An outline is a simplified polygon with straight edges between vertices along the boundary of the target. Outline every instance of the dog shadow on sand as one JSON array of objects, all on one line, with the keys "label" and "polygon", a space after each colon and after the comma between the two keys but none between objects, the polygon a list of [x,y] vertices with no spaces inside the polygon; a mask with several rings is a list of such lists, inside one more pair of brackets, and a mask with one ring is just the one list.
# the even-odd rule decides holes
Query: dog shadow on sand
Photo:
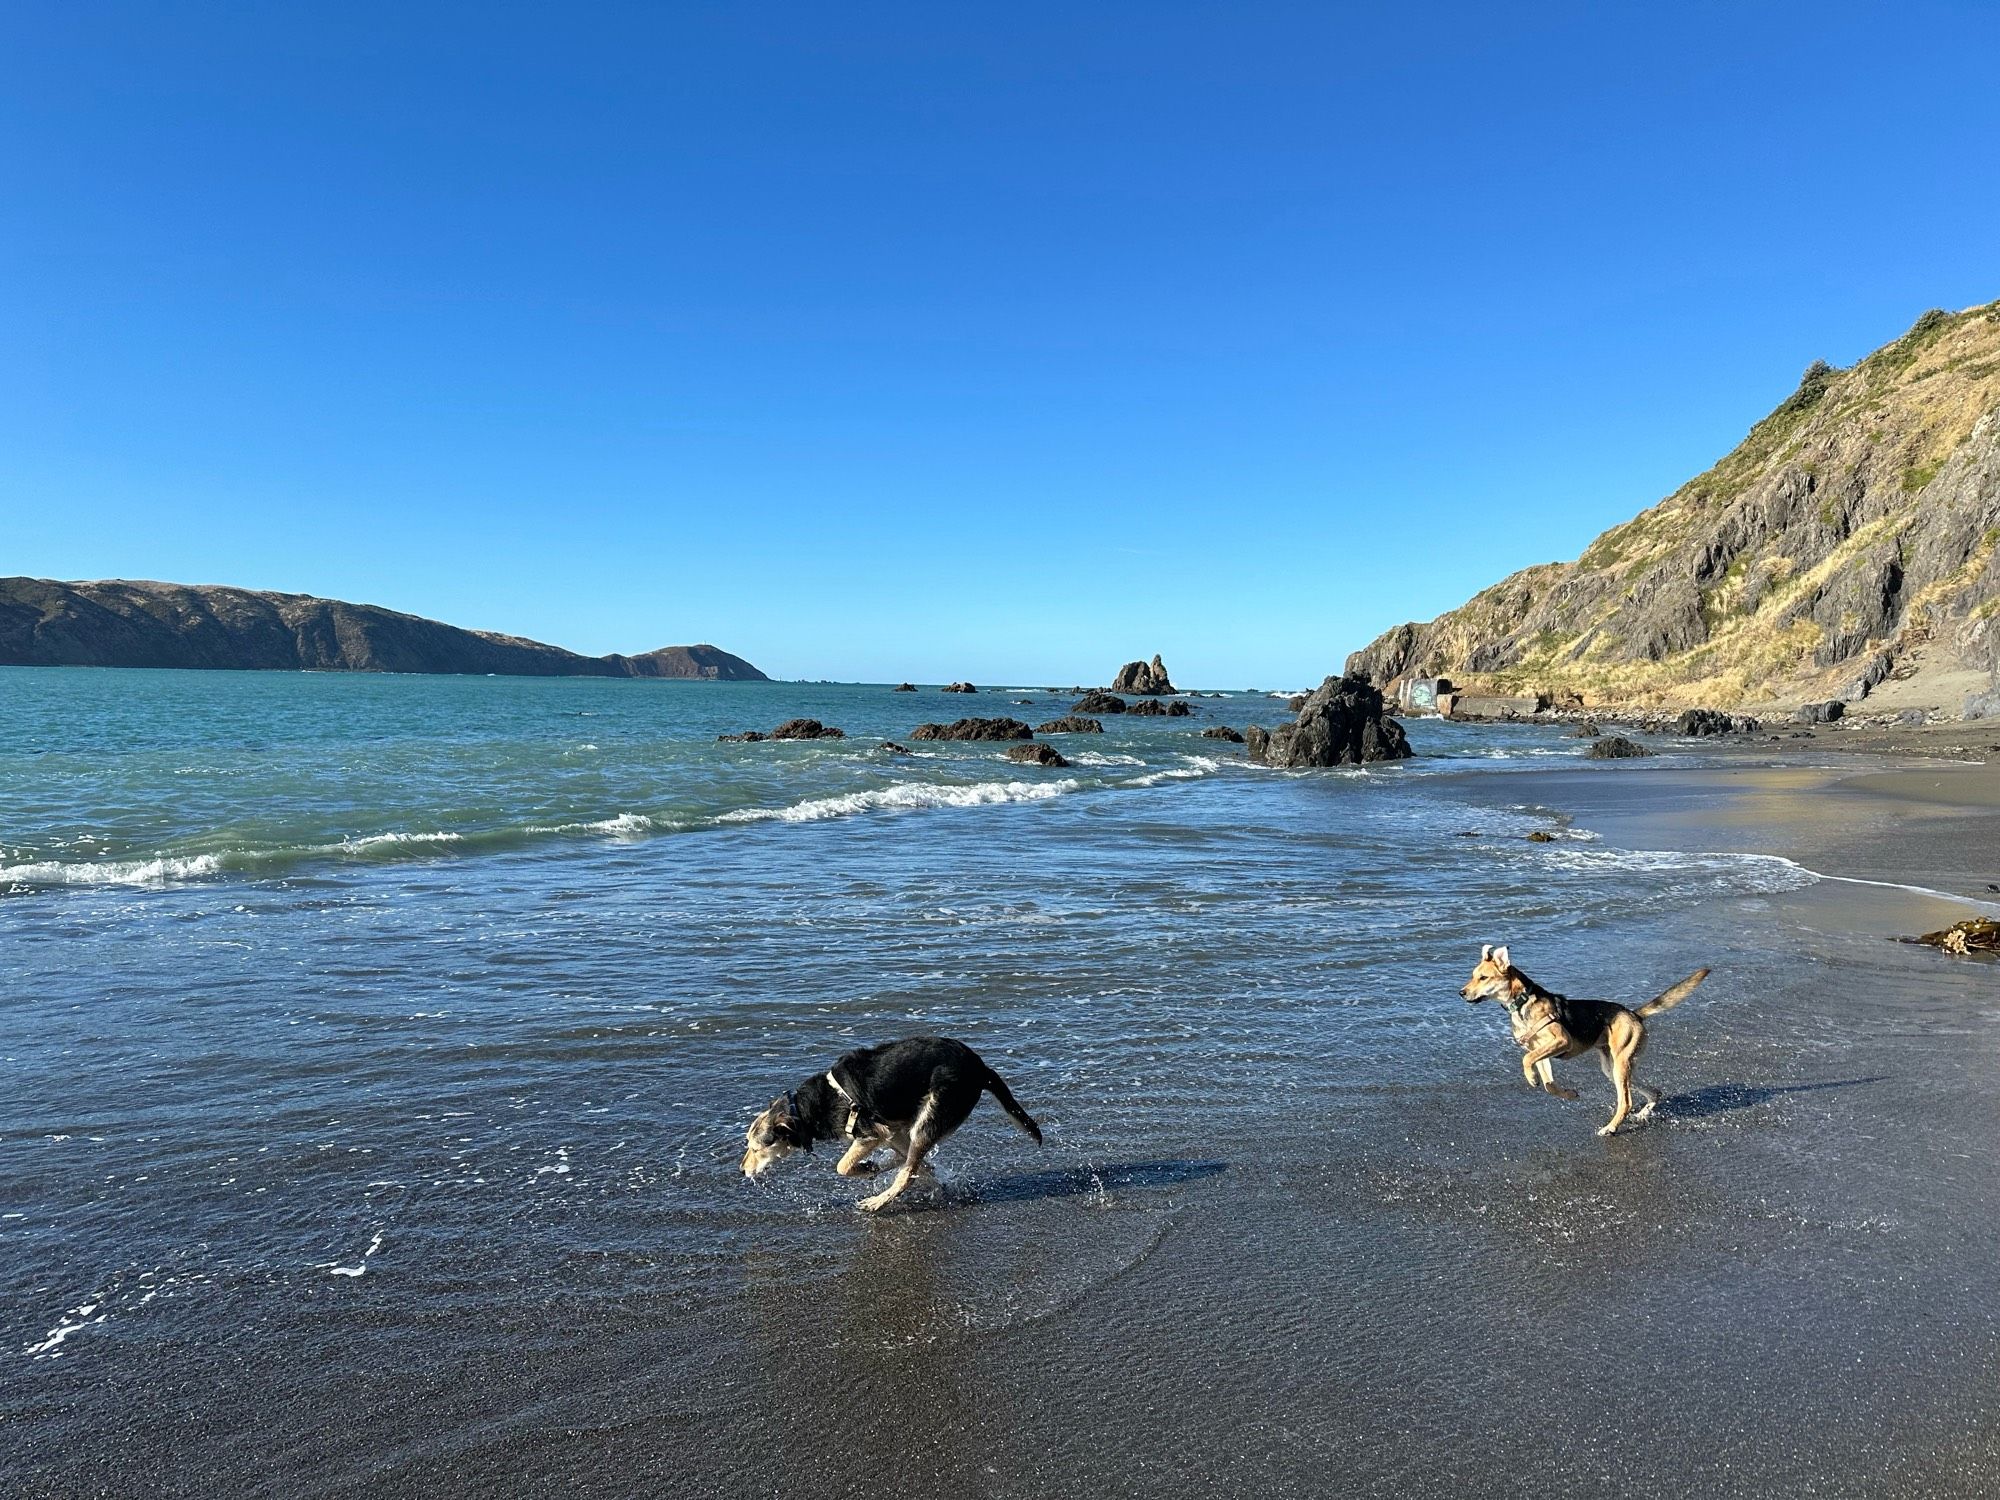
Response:
[{"label": "dog shadow on sand", "polygon": [[1029,1172],[954,1184],[948,1190],[949,1201],[955,1205],[992,1204],[1093,1196],[1124,1190],[1167,1188],[1217,1175],[1227,1170],[1228,1163],[1217,1160],[1163,1159]]},{"label": "dog shadow on sand", "polygon": [[1716,1085],[1668,1094],[1663,1097],[1655,1112],[1658,1118],[1701,1119],[1756,1107],[1783,1096],[1868,1085],[1888,1080],[1888,1074],[1845,1079],[1783,1085]]}]

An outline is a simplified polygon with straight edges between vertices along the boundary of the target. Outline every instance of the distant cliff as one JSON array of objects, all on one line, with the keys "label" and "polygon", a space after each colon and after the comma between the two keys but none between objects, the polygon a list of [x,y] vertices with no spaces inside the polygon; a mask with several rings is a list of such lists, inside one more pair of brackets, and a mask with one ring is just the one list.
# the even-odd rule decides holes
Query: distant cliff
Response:
[{"label": "distant cliff", "polygon": [[1429,623],[1398,626],[1348,660],[1383,683],[1402,675],[1448,676],[1476,689],[1582,695],[1588,703],[1750,705],[1830,697],[1968,711],[1990,704],[2000,643],[2000,302],[1953,313],[1927,312],[1906,334],[1845,371],[1815,362],[1797,389],[1721,461],[1643,514],[1598,536],[1576,561],[1528,567]]},{"label": "distant cliff", "polygon": [[755,665],[711,645],[671,646],[634,656],[587,657],[523,638],[468,630],[374,606],[314,597],[213,586],[118,580],[74,583],[15,577],[0,579],[0,665],[138,667],[249,670],[339,670],[364,672],[674,678],[738,681],[768,681]]}]

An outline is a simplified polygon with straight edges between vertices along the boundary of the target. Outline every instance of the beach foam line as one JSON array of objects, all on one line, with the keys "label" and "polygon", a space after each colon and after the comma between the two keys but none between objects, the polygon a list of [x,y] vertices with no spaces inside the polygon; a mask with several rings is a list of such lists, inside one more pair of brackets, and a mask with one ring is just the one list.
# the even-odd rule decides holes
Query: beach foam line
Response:
[{"label": "beach foam line", "polygon": [[223,868],[222,855],[207,854],[198,856],[160,857],[144,860],[89,862],[40,861],[0,867],[0,885],[110,885],[165,886],[218,874]]},{"label": "beach foam line", "polygon": [[807,800],[782,808],[745,808],[722,814],[714,820],[719,824],[767,821],[808,822],[877,810],[906,810],[943,807],[969,807],[1044,800],[1081,789],[1082,783],[1073,779],[1039,782],[1012,781],[948,785],[911,783]]}]

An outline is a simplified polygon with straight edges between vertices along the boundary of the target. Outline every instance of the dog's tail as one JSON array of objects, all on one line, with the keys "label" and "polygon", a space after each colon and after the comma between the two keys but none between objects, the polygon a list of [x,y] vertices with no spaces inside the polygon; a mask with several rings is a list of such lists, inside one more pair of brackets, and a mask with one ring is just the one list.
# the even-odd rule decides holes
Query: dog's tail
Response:
[{"label": "dog's tail", "polygon": [[1038,1144],[1042,1142],[1042,1133],[1038,1124],[1013,1097],[1007,1085],[989,1066],[986,1070],[985,1088],[1018,1127]]},{"label": "dog's tail", "polygon": [[1700,968],[1688,977],[1637,1009],[1636,1014],[1643,1019],[1668,1011],[1692,994],[1712,972],[1707,968]]}]

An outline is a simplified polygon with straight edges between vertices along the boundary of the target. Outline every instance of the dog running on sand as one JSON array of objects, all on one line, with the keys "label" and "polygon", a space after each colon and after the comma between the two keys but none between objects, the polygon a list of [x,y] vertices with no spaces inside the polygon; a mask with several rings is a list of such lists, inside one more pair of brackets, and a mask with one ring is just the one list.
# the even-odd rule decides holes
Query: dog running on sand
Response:
[{"label": "dog running on sand", "polygon": [[1609,1122],[1599,1129],[1598,1135],[1615,1134],[1630,1113],[1634,1091],[1645,1099],[1634,1119],[1648,1119],[1660,1099],[1655,1091],[1633,1082],[1633,1068],[1646,1040],[1645,1020],[1671,1009],[1694,991],[1711,972],[1704,967],[1636,1009],[1608,1001],[1569,998],[1547,990],[1511,964],[1508,947],[1483,946],[1481,960],[1459,993],[1469,1004],[1500,998],[1508,1010],[1514,1038],[1523,1050],[1522,1070],[1529,1084],[1564,1099],[1576,1100],[1576,1092],[1555,1084],[1550,1061],[1597,1051],[1601,1068],[1614,1085],[1617,1103]]},{"label": "dog running on sand", "polygon": [[990,1092],[1016,1125],[1039,1144],[1043,1138],[1037,1122],[1017,1103],[1003,1080],[967,1045],[946,1037],[917,1037],[847,1053],[827,1072],[808,1079],[772,1102],[749,1126],[741,1167],[752,1181],[792,1150],[810,1151],[815,1140],[845,1140],[848,1144],[835,1169],[843,1176],[873,1175],[880,1168],[868,1158],[885,1147],[898,1158],[889,1188],[859,1202],[862,1210],[878,1211],[903,1193],[915,1176],[932,1176],[926,1156],[966,1120],[983,1092]]}]

